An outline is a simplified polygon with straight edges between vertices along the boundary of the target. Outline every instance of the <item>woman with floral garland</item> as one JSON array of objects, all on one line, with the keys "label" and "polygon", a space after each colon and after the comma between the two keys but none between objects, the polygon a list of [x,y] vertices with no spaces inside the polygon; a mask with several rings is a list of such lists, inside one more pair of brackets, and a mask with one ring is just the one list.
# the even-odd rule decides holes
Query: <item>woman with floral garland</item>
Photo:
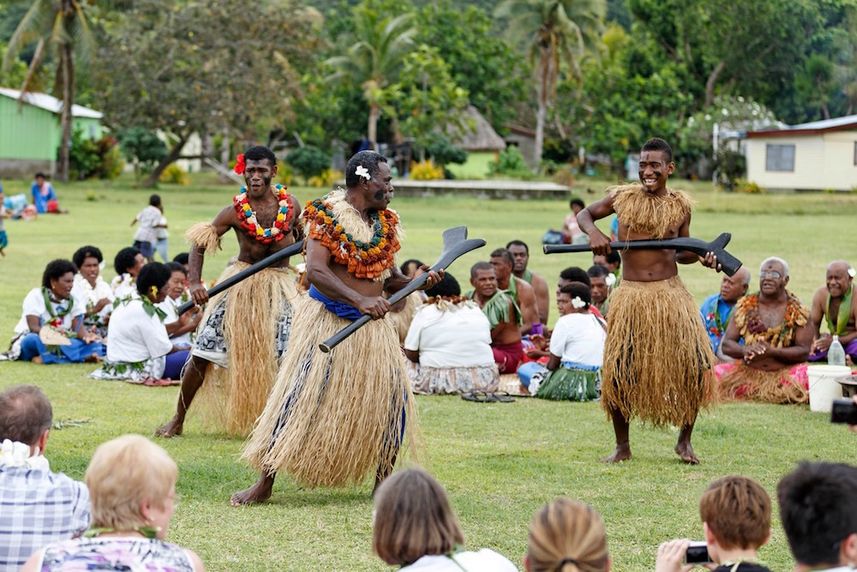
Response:
[{"label": "woman with floral garland", "polygon": [[79,272],[74,276],[74,283],[72,294],[85,310],[84,322],[89,329],[93,330],[101,336],[106,337],[109,318],[113,308],[112,304],[114,296],[110,285],[102,278],[100,266],[103,260],[101,250],[94,246],[88,245],[80,248],[75,252],[72,259]]},{"label": "woman with floral garland", "polygon": [[167,287],[172,272],[166,265],[159,263],[149,263],[142,268],[137,278],[137,293],[116,303],[113,315],[108,328],[109,343],[105,362],[102,368],[93,372],[92,377],[99,379],[115,379],[150,385],[162,385],[167,380],[179,379],[183,367],[188,357],[189,351],[176,346],[171,342],[163,321],[167,314],[156,305],[164,301],[169,291]]},{"label": "woman with floral garland", "polygon": [[15,336],[8,358],[47,364],[66,363],[81,363],[85,361],[99,361],[105,350],[98,336],[85,328],[84,321],[85,308],[71,294],[77,269],[70,260],[58,259],[50,262],[44,270],[41,287],[31,290],[24,299],[22,316],[15,329]]}]

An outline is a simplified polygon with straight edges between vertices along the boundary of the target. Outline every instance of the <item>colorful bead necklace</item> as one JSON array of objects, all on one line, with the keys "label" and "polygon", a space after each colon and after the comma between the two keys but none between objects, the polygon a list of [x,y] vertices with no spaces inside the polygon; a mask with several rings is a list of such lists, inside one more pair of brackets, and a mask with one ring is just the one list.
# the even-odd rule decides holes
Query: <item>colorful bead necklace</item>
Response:
[{"label": "colorful bead necklace", "polygon": [[285,237],[291,229],[291,218],[290,213],[294,208],[293,201],[284,186],[278,184],[273,187],[278,197],[279,207],[273,226],[269,228],[264,228],[259,225],[256,215],[249,203],[246,187],[242,187],[240,193],[234,197],[233,202],[241,227],[246,231],[248,235],[265,244],[278,241]]}]

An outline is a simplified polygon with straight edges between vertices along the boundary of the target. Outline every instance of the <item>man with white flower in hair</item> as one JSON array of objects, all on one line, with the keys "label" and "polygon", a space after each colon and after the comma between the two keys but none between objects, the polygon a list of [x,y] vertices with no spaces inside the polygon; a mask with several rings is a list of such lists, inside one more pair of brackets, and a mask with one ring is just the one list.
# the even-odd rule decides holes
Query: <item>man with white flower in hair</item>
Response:
[{"label": "man with white flower in hair", "polygon": [[[296,307],[293,327],[302,334],[293,339],[263,412],[242,455],[262,474],[255,485],[232,496],[233,506],[264,501],[270,497],[276,473],[284,470],[303,486],[340,486],[359,482],[373,472],[376,486],[391,472],[408,426],[412,426],[413,399],[397,334],[389,320],[382,319],[391,308],[386,296],[400,290],[410,281],[397,267],[394,259],[401,245],[398,213],[387,208],[393,196],[392,175],[386,159],[374,151],[360,151],[346,165],[346,190],[339,189],[306,205],[303,216],[306,227],[306,275],[310,286],[307,298]],[[329,353],[320,352],[317,345],[366,313],[374,319]],[[423,288],[433,287],[442,277],[432,272]],[[424,265],[417,275],[428,270]]]},{"label": "man with white flower in hair", "polygon": [[[833,335],[837,335],[841,344],[852,361],[857,363],[857,298],[853,291],[853,279],[857,271],[843,259],[829,263],[826,272],[826,284],[818,289],[813,296],[810,318],[815,338],[808,361],[821,361],[826,359]],[[825,322],[828,334],[820,334],[822,319]]]}]

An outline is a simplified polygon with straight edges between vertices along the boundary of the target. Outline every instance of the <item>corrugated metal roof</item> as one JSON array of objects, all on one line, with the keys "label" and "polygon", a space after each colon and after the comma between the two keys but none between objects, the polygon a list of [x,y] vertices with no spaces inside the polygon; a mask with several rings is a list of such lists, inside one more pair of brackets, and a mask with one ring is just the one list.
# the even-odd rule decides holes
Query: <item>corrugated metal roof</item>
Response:
[{"label": "corrugated metal roof", "polygon": [[[62,101],[54,97],[47,94],[35,92],[28,92],[23,96],[23,101],[29,104],[56,114],[60,113],[62,106]],[[72,116],[77,117],[100,119],[104,116],[102,113],[86,107],[75,104],[72,107]],[[0,95],[8,97],[17,100],[20,98],[21,92],[17,90],[6,88],[0,88]]]},{"label": "corrugated metal roof", "polygon": [[791,126],[787,129],[829,129],[839,127],[849,126],[853,124],[857,124],[857,115],[850,115],[841,117],[811,122]]},{"label": "corrugated metal roof", "polygon": [[830,131],[849,130],[851,127],[857,129],[857,115],[851,115],[840,117],[777,128],[763,129],[747,132],[749,138],[771,136],[775,137],[780,136],[787,136],[800,134],[807,135],[819,134]]}]

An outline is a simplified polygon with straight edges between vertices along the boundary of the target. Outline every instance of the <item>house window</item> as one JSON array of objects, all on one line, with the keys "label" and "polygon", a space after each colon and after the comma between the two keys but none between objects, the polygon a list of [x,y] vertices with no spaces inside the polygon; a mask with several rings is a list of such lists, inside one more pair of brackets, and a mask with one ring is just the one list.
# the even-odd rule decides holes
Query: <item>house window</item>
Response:
[{"label": "house window", "polygon": [[795,144],[766,144],[766,171],[794,172],[795,154]]}]

